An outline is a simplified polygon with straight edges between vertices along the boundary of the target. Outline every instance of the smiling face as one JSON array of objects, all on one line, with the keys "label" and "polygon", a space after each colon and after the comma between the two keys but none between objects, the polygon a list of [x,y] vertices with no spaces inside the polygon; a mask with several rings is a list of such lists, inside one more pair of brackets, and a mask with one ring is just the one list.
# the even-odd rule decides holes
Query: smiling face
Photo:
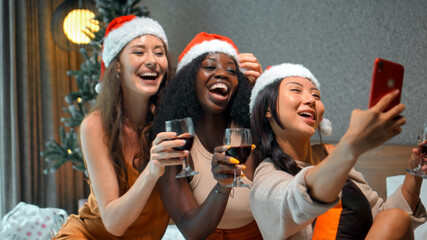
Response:
[{"label": "smiling face", "polygon": [[276,122],[270,118],[270,124],[276,136],[288,137],[301,136],[301,134],[310,137],[314,134],[320,123],[324,112],[324,106],[320,98],[320,92],[310,80],[302,77],[287,77],[282,80],[280,86],[277,107],[278,116],[283,126],[283,129],[278,126]]},{"label": "smiling face", "polygon": [[196,90],[198,99],[204,111],[211,113],[220,113],[225,111],[232,96],[236,91],[238,84],[237,72],[238,70],[235,60],[231,57],[223,53],[213,53],[207,55],[205,59],[202,62],[199,70],[196,76]]},{"label": "smiling face", "polygon": [[168,61],[166,55],[166,50],[162,41],[154,35],[143,35],[136,38],[127,44],[123,49],[119,57],[117,69],[120,75],[121,83],[123,94],[127,96],[132,95],[143,95],[149,97],[157,93],[160,85],[168,69]]}]

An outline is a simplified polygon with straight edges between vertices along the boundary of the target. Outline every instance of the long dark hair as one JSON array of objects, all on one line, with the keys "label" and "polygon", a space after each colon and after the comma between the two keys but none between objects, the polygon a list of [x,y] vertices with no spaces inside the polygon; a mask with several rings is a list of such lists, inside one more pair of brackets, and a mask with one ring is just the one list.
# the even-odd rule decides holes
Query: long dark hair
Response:
[{"label": "long dark hair", "polygon": [[278,99],[281,80],[279,79],[270,84],[260,91],[255,101],[251,116],[251,126],[255,141],[261,152],[262,159],[269,158],[282,170],[294,176],[301,170],[297,165],[294,159],[293,159],[281,149],[277,142],[273,131],[266,116],[266,112],[270,111],[272,117],[282,129],[283,125],[278,117],[277,106]]},{"label": "long dark hair", "polygon": [[[158,133],[165,130],[164,122],[168,120],[183,118],[188,117],[192,117],[197,130],[197,123],[200,116],[201,108],[197,95],[195,87],[196,77],[203,61],[209,53],[205,53],[195,58],[192,62],[185,66],[173,77],[168,85],[165,89],[164,95],[158,109],[158,113],[155,120],[151,133],[151,142]],[[225,113],[228,122],[233,122],[242,127],[250,127],[249,112],[249,106],[250,93],[253,85],[244,77],[243,73],[238,70],[237,72],[238,84],[237,90],[231,100]]]},{"label": "long dark hair", "polygon": [[[116,67],[118,60],[119,53],[111,62],[103,75],[102,84],[102,92],[97,96],[96,103],[91,112],[98,110],[100,111],[103,125],[103,129],[107,138],[107,143],[109,150],[109,154],[116,173],[121,195],[129,189],[128,178],[128,171],[123,152],[123,139],[124,135],[123,128],[124,117],[123,94],[121,87],[120,80]],[[142,172],[148,163],[150,156],[151,141],[149,139],[149,134],[156,114],[157,106],[162,95],[165,87],[171,79],[171,68],[170,55],[166,44],[164,44],[166,56],[168,60],[168,68],[157,93],[149,98],[146,122],[146,126],[142,129],[138,129],[138,132],[140,141],[139,148],[132,161],[135,167],[135,160],[140,160],[136,167],[139,172]]]}]

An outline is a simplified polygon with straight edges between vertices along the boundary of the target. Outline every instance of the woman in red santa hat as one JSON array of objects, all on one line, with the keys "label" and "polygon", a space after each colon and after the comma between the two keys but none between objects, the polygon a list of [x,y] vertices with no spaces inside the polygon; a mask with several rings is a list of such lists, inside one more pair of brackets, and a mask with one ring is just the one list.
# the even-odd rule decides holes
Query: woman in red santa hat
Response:
[{"label": "woman in red santa hat", "polygon": [[[413,229],[426,221],[426,212],[419,196],[422,179],[408,173],[404,182],[397,191],[386,199],[379,198],[378,194],[372,190],[361,174],[353,168],[359,156],[365,152],[380,145],[400,133],[402,125],[406,122],[405,117],[399,117],[405,107],[402,103],[383,113],[389,103],[397,96],[397,92],[386,95],[373,107],[367,110],[354,110],[351,116],[349,128],[336,146],[321,143],[313,145],[310,140],[318,129],[322,135],[329,135],[332,130],[330,123],[323,117],[325,109],[321,99],[320,84],[310,71],[301,65],[284,63],[267,69],[258,79],[252,91],[250,107],[251,115],[251,126],[264,160],[256,169],[250,196],[251,209],[265,239],[413,239]],[[421,161],[418,150],[414,149],[408,164],[415,166]]]},{"label": "woman in red santa hat", "polygon": [[226,128],[235,127],[249,127],[249,100],[252,83],[262,72],[260,65],[254,56],[250,54],[243,56],[238,54],[238,50],[232,40],[224,36],[202,32],[196,35],[180,55],[176,75],[170,82],[166,88],[153,126],[152,137],[165,130],[165,121],[175,119],[192,117],[195,127],[194,143],[190,151],[190,166],[200,173],[190,177],[175,178],[181,169],[180,165],[165,168],[165,173],[159,180],[159,189],[164,204],[173,220],[186,239],[262,239],[261,235],[251,213],[249,202],[249,188],[233,188],[226,186],[233,182],[235,168],[244,172],[243,182],[250,186],[253,172],[254,158],[252,157],[247,161],[246,166],[238,165],[239,161],[224,154],[229,146],[223,146],[224,133]]},{"label": "woman in red santa hat", "polygon": [[96,88],[98,95],[96,104],[80,125],[80,138],[91,187],[91,193],[86,204],[79,211],[79,215],[71,215],[56,237],[56,239],[114,239],[119,236],[125,239],[161,239],[166,229],[169,217],[161,201],[156,184],[158,178],[163,174],[165,166],[181,164],[184,153],[177,151],[167,151],[163,149],[184,145],[182,140],[162,142],[162,140],[175,137],[175,133],[161,133],[155,139],[151,148],[148,139],[148,133],[152,123],[159,97],[171,76],[167,38],[162,27],[154,19],[132,16],[122,16],[113,20],[107,27],[103,44],[101,68],[101,82]]}]

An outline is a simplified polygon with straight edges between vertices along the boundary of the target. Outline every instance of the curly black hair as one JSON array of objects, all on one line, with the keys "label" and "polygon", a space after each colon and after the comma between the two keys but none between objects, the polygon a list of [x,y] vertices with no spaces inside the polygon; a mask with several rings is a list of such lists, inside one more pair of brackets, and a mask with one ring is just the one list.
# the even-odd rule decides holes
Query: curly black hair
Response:
[{"label": "curly black hair", "polygon": [[[201,110],[201,106],[198,100],[195,87],[196,77],[202,62],[209,53],[205,53],[197,57],[190,63],[182,68],[170,81],[166,87],[157,111],[157,114],[151,132],[151,142],[159,132],[165,131],[164,123],[168,120],[192,117],[197,130],[197,124]],[[242,127],[248,128],[250,127],[249,104],[250,96],[253,85],[243,74],[239,69],[237,72],[238,86],[236,91],[233,96],[225,113],[227,118],[227,121],[232,122]]]}]

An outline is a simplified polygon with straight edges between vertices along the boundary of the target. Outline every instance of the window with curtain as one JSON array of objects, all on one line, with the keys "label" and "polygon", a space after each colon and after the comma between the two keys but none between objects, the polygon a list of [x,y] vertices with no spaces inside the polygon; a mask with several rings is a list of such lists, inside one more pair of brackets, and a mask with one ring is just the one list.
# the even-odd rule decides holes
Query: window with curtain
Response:
[{"label": "window with curtain", "polygon": [[78,51],[66,52],[59,49],[53,42],[50,30],[50,19],[54,9],[64,0],[3,0],[0,9],[0,16],[2,20],[0,27],[0,127],[0,212],[1,218],[21,201],[43,207],[56,207],[64,209],[69,213],[76,213],[78,199],[87,197],[89,190],[82,173],[72,169],[71,165],[65,165],[55,173],[46,175],[42,172],[46,166],[39,152],[43,151],[45,142],[52,137],[59,139],[60,118],[64,115],[61,108],[66,106],[64,98],[68,93],[77,88],[73,79],[67,76],[67,70],[78,70],[82,59]]}]

